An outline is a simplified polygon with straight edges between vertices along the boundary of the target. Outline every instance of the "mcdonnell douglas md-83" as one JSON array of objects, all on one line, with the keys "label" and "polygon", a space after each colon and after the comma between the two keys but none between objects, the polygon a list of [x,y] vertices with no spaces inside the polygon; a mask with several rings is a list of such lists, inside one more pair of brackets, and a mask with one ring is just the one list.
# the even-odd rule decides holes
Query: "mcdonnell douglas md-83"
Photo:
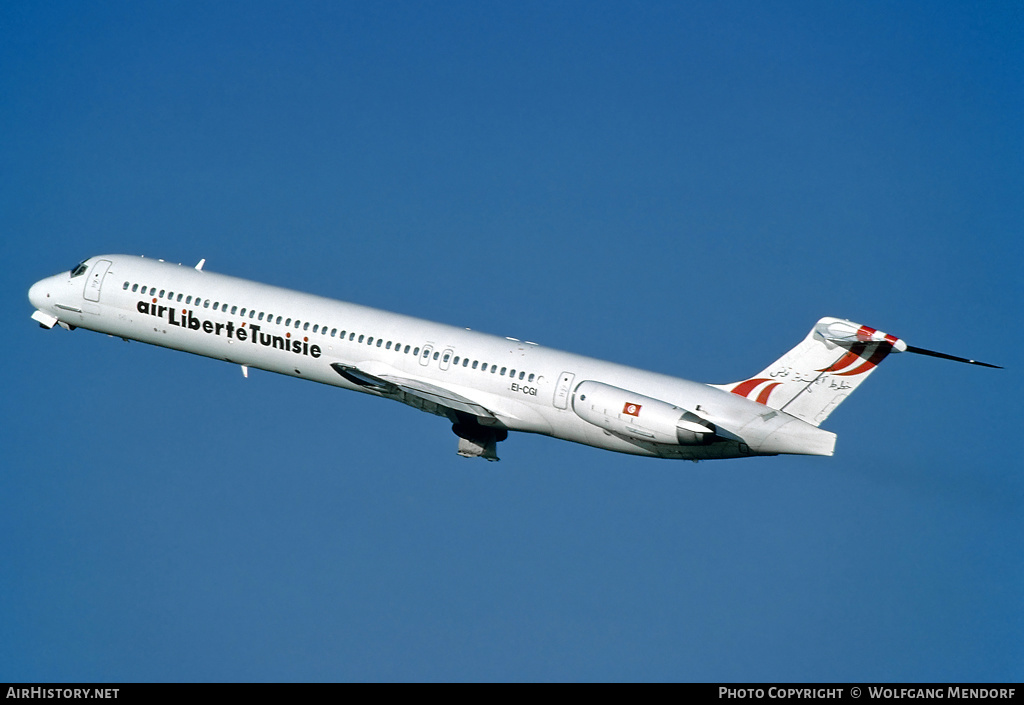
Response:
[{"label": "mcdonnell douglas md-83", "polygon": [[910,346],[892,335],[840,318],[821,318],[798,345],[754,377],[727,384],[703,384],[540,346],[532,342],[491,335],[204,271],[204,259],[193,267],[135,256],[105,255],[88,258],[69,271],[39,281],[28,291],[34,318],[43,328],[86,329],[239,364],[246,375],[251,367],[384,397],[448,419],[458,440],[458,455],[497,460],[496,443],[506,439],[509,431],[537,433],[613,451],[662,458],[696,460],[784,454],[833,455],[836,436],[818,426],[892,352],[913,352],[989,367],[997,366]]}]

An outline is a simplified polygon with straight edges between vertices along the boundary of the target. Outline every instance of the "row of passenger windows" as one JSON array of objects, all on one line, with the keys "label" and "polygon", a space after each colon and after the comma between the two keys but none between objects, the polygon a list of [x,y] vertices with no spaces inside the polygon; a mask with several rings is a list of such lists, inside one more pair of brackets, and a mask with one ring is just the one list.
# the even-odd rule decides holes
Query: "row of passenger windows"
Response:
[{"label": "row of passenger windows", "polygon": [[[329,327],[313,324],[288,317],[267,313],[216,301],[212,303],[209,299],[136,284],[125,281],[122,288],[127,291],[130,287],[132,292],[162,298],[168,301],[209,308],[233,315],[278,325],[288,326],[327,336]],[[531,382],[535,380],[535,374],[492,364],[458,356],[453,357],[449,352],[442,353],[426,348],[422,351],[422,362],[426,363],[429,359],[456,366],[487,372],[489,367],[490,373]],[[420,357],[422,348],[403,344],[355,333],[331,328],[329,337],[350,341],[395,351]]]}]

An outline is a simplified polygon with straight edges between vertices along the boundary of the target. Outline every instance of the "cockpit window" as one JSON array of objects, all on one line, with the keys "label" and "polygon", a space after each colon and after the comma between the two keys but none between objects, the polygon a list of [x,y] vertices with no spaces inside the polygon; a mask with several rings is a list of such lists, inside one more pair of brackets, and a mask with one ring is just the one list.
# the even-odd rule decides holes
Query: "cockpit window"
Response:
[{"label": "cockpit window", "polygon": [[85,273],[87,269],[86,260],[84,260],[76,265],[71,271],[71,277],[73,278],[81,275]]}]

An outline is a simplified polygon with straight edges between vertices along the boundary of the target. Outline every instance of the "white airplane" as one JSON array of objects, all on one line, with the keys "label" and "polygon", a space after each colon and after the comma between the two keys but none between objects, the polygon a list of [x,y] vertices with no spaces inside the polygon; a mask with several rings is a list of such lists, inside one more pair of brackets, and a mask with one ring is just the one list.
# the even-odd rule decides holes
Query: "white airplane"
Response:
[{"label": "white airplane", "polygon": [[194,268],[136,256],[104,255],[86,259],[71,270],[39,281],[28,291],[34,318],[42,327],[82,328],[239,364],[247,377],[251,367],[384,397],[451,420],[461,456],[498,460],[495,445],[513,431],[536,433],[622,453],[663,458],[697,460],[785,454],[833,455],[836,436],[818,426],[892,352],[913,352],[989,367],[997,366],[917,348],[881,331],[838,318],[821,318],[802,342],[756,376],[724,385],[703,384],[543,347],[535,343],[491,335],[205,271],[203,259]]}]

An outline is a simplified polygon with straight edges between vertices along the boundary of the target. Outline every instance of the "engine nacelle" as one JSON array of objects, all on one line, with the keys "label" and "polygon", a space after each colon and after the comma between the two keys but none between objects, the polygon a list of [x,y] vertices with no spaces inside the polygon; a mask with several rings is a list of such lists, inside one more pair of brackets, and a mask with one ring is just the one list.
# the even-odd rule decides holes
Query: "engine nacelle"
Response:
[{"label": "engine nacelle", "polygon": [[643,441],[674,445],[706,445],[722,439],[716,435],[717,430],[715,425],[695,414],[663,401],[599,382],[589,380],[578,384],[573,396],[572,407],[576,414],[587,422],[616,434]]}]

